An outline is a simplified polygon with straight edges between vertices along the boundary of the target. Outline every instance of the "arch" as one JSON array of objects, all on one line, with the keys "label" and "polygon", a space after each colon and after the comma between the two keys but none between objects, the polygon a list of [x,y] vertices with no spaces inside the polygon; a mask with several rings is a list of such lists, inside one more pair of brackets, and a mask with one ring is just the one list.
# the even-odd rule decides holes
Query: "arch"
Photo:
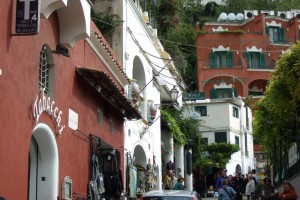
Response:
[{"label": "arch", "polygon": [[138,165],[146,165],[147,161],[146,154],[144,148],[139,144],[135,146],[133,156],[135,159],[135,163]]},{"label": "arch", "polygon": [[33,131],[30,144],[29,151],[29,165],[28,188],[28,199],[45,199],[46,196],[48,200],[49,199],[56,199],[59,194],[58,190],[59,184],[59,161],[58,150],[56,140],[53,132],[48,125],[41,123],[37,124]]},{"label": "arch", "polygon": [[59,9],[63,7],[66,7],[67,5],[68,0],[50,0],[46,1],[41,1],[41,15],[44,17],[48,19],[48,18],[54,11]]},{"label": "arch", "polygon": [[203,90],[208,98],[209,95],[211,99],[212,97],[210,96],[212,90],[223,89],[230,89],[230,88],[234,89],[234,94],[238,96],[244,96],[244,89],[245,91],[244,83],[238,78],[232,75],[225,74],[221,75],[215,75],[208,79],[203,85]]},{"label": "arch", "polygon": [[240,165],[238,164],[237,163],[235,170],[236,173],[242,173],[242,169]]},{"label": "arch", "polygon": [[86,38],[90,36],[90,22],[91,6],[88,0],[50,0],[46,1],[41,1],[41,15],[47,18],[55,11],[57,11],[59,21],[60,33],[60,43],[66,46],[71,47],[75,45],[78,41]]},{"label": "arch", "polygon": [[268,80],[262,79],[258,79],[251,81],[248,85],[248,92],[249,94],[247,95],[259,96],[263,95],[264,91],[265,92],[268,82]]},{"label": "arch", "polygon": [[229,77],[233,79],[239,81],[237,82],[241,82],[239,83],[243,85],[241,86],[244,86],[243,82],[237,77],[233,75],[227,74],[217,74],[219,75],[214,75],[207,79],[208,81],[204,82],[203,87],[204,88],[206,83],[210,81],[210,80],[214,80],[212,79],[216,78]]},{"label": "arch", "polygon": [[[138,56],[135,56],[134,60],[133,61],[133,70],[132,68],[133,79],[135,79],[140,87],[142,96],[145,97],[146,93],[146,91],[147,90],[143,89],[146,85],[146,77],[144,68],[143,64],[141,60]],[[140,110],[141,110],[143,118],[146,119],[147,119],[146,113],[147,103],[148,102],[145,101],[141,102]]]}]

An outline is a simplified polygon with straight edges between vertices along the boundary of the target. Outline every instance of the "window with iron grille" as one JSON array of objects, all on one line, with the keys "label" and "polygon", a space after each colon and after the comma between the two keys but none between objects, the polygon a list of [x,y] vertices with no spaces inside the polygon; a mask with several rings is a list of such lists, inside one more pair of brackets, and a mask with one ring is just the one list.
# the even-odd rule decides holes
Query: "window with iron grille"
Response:
[{"label": "window with iron grille", "polygon": [[227,132],[215,132],[215,143],[223,143],[221,142],[226,143],[227,143]]},{"label": "window with iron grille", "polygon": [[40,90],[44,90],[45,94],[52,97],[54,96],[54,68],[52,52],[49,46],[44,44],[40,53],[40,58],[39,77],[39,86]]}]

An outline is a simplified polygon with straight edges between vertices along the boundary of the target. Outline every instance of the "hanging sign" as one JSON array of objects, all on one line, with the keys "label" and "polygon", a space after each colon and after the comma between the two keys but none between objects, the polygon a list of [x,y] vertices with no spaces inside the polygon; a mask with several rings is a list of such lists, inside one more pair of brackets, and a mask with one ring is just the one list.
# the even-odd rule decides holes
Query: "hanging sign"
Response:
[{"label": "hanging sign", "polygon": [[61,125],[61,123],[62,111],[58,109],[58,108],[55,103],[50,97],[46,97],[44,91],[45,90],[44,88],[41,92],[41,94],[36,96],[36,99],[33,105],[33,116],[35,120],[35,123],[37,123],[41,114],[45,111],[51,116],[53,120],[57,131],[59,135],[61,135],[63,130],[65,127],[65,125]]},{"label": "hanging sign", "polygon": [[36,34],[39,32],[40,14],[40,0],[17,0],[16,9],[16,34]]}]

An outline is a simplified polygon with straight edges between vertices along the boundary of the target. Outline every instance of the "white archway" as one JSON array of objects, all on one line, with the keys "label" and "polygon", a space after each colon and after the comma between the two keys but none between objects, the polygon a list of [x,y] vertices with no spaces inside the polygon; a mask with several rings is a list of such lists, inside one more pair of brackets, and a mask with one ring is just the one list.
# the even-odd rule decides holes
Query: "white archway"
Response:
[{"label": "white archway", "polygon": [[55,136],[53,132],[48,125],[41,123],[34,128],[30,144],[29,153],[29,166],[28,189],[28,200],[50,200],[57,199],[59,182],[58,178],[59,172],[59,163],[58,150],[56,141]]},{"label": "white archway", "polygon": [[133,156],[135,159],[135,163],[139,165],[145,165],[147,164],[147,160],[146,156],[145,151],[141,145],[137,145],[134,149],[134,152]]}]

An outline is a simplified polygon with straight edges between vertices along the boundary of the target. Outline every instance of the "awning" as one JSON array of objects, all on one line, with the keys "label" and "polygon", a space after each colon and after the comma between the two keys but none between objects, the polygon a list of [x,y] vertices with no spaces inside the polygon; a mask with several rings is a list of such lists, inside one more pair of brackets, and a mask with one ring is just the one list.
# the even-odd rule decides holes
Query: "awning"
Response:
[{"label": "awning", "polygon": [[139,111],[133,107],[132,106],[129,100],[122,94],[121,89],[119,89],[115,82],[110,77],[107,73],[95,69],[83,68],[76,68],[76,72],[86,81],[88,82],[90,86],[94,88],[99,94],[102,97],[112,106],[125,117],[129,119],[142,119],[142,117]]}]

